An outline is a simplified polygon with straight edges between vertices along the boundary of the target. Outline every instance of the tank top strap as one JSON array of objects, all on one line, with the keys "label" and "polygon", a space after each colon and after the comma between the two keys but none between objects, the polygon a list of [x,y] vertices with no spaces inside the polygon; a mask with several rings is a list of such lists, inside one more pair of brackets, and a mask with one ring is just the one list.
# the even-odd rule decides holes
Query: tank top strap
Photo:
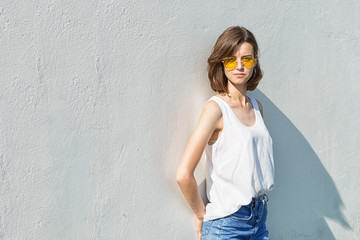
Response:
[{"label": "tank top strap", "polygon": [[251,96],[247,96],[250,98],[255,111],[255,115],[256,113],[259,120],[260,118],[262,121],[262,116],[257,102],[255,98]]},{"label": "tank top strap", "polygon": [[256,99],[251,96],[248,96],[250,99],[255,110],[259,111],[259,107],[257,102]]},{"label": "tank top strap", "polygon": [[223,102],[223,100],[216,96],[212,96],[208,101],[212,100],[216,102],[219,106],[221,110],[223,118],[223,121],[226,122],[227,122],[229,118],[231,115],[229,117],[229,112],[225,102]]}]

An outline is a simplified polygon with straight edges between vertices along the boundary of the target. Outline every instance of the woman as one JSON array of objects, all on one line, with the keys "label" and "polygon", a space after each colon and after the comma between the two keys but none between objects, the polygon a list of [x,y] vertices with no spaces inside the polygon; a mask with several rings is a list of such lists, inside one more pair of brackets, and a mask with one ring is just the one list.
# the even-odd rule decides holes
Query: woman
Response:
[{"label": "woman", "polygon": [[[254,91],[263,76],[258,59],[258,46],[255,38],[251,32],[245,28],[236,26],[226,29],[219,37],[208,60],[208,74],[212,89],[218,93],[207,101],[204,107],[198,124],[187,145],[177,171],[176,179],[186,200],[195,214],[197,235],[199,239],[269,239],[265,223],[267,212],[267,199],[266,192],[272,189],[274,178],[274,168],[272,146],[272,140],[262,118],[263,114],[261,103],[252,97],[247,96],[247,91]],[[205,149],[206,157],[206,189],[209,202],[206,206],[202,200],[193,173]]]}]

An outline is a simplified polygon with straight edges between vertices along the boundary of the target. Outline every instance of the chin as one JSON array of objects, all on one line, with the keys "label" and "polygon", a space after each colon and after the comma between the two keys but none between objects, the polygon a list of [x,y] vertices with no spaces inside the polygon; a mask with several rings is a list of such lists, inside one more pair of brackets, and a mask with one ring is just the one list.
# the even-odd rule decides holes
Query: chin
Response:
[{"label": "chin", "polygon": [[230,80],[230,82],[234,85],[246,85],[246,84],[248,81],[248,79],[233,79],[235,80]]}]

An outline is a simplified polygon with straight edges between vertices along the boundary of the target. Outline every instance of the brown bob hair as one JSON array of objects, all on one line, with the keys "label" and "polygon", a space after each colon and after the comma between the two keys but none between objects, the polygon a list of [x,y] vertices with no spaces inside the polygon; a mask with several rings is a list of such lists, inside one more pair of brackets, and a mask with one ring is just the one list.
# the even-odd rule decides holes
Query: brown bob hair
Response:
[{"label": "brown bob hair", "polygon": [[[245,42],[249,43],[253,46],[254,56],[258,58],[258,46],[256,40],[254,36],[250,31],[243,27],[238,26],[234,26],[226,29],[219,37],[216,42],[214,46],[211,54],[208,60],[208,75],[212,89],[220,93],[228,93],[228,80],[225,74],[224,69],[222,62],[224,58],[232,56],[239,46]],[[251,91],[255,90],[263,76],[258,59],[257,58],[257,62],[253,70],[253,73],[247,83],[247,90]]]}]

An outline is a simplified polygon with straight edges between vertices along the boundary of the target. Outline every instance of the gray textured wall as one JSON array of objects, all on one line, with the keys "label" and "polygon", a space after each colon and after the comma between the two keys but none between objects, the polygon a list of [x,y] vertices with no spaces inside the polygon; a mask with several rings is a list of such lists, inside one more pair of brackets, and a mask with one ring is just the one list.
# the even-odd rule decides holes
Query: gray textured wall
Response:
[{"label": "gray textured wall", "polygon": [[[188,138],[195,126],[204,103],[211,95],[206,73],[206,60],[216,39],[225,28],[234,25],[241,25],[250,29],[257,37],[261,52],[260,59],[265,75],[258,89],[253,93],[264,105],[266,122],[273,138],[276,164],[276,188],[270,195],[268,225],[272,239],[327,239],[359,239],[360,211],[358,205],[360,195],[359,180],[360,143],[358,121],[360,117],[359,85],[360,46],[360,1],[354,1],[198,1],[72,1],[16,1],[2,0],[0,6],[0,239],[131,239],[195,239],[191,212],[182,197],[175,181],[175,171]],[[196,171],[200,186],[204,188],[203,161]]]}]

